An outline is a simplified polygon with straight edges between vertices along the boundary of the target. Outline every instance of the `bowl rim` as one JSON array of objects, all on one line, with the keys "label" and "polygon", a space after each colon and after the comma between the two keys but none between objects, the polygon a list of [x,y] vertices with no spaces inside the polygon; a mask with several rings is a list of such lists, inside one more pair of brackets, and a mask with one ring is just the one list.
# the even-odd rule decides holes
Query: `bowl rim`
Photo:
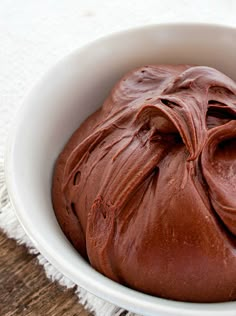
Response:
[{"label": "bowl rim", "polygon": [[[22,227],[38,251],[55,267],[64,275],[77,284],[91,293],[102,298],[112,303],[132,311],[149,315],[154,315],[157,313],[163,313],[166,315],[198,315],[203,312],[205,316],[222,315],[222,313],[226,316],[231,315],[236,316],[236,301],[231,302],[213,303],[196,303],[175,301],[149,295],[127,288],[105,277],[101,274],[95,271],[91,276],[81,274],[79,269],[75,269],[66,259],[45,241],[35,229],[28,224],[23,199],[18,193],[17,186],[14,180],[14,176],[12,172],[14,164],[13,150],[16,139],[17,131],[24,116],[24,112],[31,106],[31,102],[40,90],[41,85],[45,83],[52,72],[62,64],[68,62],[73,56],[78,55],[103,42],[113,40],[118,37],[146,30],[151,32],[160,28],[186,28],[188,27],[202,29],[223,30],[227,32],[234,32],[236,37],[236,26],[214,23],[188,22],[172,22],[168,23],[159,23],[137,26],[108,34],[91,41],[66,55],[58,61],[38,80],[17,110],[11,123],[11,131],[9,128],[4,158],[5,174],[6,183],[9,197],[16,215]],[[93,275],[97,275],[97,279],[93,278]],[[102,279],[107,281],[103,284]],[[73,280],[76,274],[76,281]]]}]

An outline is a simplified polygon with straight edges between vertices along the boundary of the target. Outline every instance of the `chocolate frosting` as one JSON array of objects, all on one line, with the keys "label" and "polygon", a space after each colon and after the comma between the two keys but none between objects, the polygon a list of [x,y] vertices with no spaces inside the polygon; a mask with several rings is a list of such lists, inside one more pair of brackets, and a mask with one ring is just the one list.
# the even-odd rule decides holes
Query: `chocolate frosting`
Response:
[{"label": "chocolate frosting", "polygon": [[52,196],[56,216],[65,234],[83,257],[87,259],[94,268],[106,276],[129,287],[157,296],[177,300],[197,302],[214,302],[236,300],[236,83],[217,70],[208,67],[181,65],[177,66],[165,65],[152,65],[137,69],[127,74],[117,83],[101,108],[84,122],[73,135],[58,158],[53,179]]}]

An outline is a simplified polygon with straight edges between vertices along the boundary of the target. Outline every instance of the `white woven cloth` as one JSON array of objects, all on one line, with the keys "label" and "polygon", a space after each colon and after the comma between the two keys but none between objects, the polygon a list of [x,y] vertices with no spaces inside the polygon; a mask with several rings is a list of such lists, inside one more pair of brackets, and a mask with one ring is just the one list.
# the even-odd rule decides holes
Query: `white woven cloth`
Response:
[{"label": "white woven cloth", "polygon": [[[9,202],[4,177],[4,150],[7,136],[10,126],[11,118],[24,97],[41,75],[59,59],[73,50],[98,37],[119,30],[143,24],[183,21],[218,23],[236,26],[236,0],[199,0],[195,1],[187,0],[143,0],[85,0],[43,0],[39,1],[25,0],[0,0],[0,6],[0,228],[10,237],[27,246],[30,252],[38,254],[39,263],[44,266],[46,275],[52,280],[56,280],[61,284],[69,288],[74,287],[73,283],[54,268],[34,247],[21,227]],[[103,316],[121,315],[124,311],[118,307],[103,301],[78,287],[75,290],[81,303],[96,315]],[[128,311],[128,316],[135,315]]]}]

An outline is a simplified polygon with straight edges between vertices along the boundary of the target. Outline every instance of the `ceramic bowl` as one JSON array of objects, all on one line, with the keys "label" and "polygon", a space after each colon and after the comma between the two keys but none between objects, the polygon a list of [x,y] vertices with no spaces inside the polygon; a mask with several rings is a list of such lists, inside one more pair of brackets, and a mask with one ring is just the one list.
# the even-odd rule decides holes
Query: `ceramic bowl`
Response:
[{"label": "ceramic bowl", "polygon": [[134,312],[144,315],[173,316],[194,315],[215,316],[219,315],[230,316],[236,316],[236,302],[205,304],[178,302],[151,296],[128,288],[112,281],[94,270],[76,251],[65,237],[58,224],[53,211],[51,199],[51,186],[52,174],[55,160],[72,133],[86,117],[100,107],[114,84],[123,74],[136,67],[148,64],[183,64],[205,65],[214,67],[236,80],[236,28],[232,28],[218,25],[198,24],[164,24],[141,27],[128,30],[99,39],[72,53],[56,64],[36,85],[18,112],[11,130],[6,156],[6,176],[9,195],[18,217],[26,232],[40,252],[60,271],[74,282],[99,297]]}]

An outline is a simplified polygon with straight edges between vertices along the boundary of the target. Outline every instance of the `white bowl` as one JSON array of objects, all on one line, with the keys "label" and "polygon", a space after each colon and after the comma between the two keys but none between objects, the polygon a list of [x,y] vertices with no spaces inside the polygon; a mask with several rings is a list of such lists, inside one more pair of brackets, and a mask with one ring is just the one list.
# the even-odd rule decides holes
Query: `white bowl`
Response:
[{"label": "white bowl", "polygon": [[24,103],[17,115],[11,133],[6,156],[6,177],[9,194],[17,215],[23,227],[37,248],[56,268],[73,281],[97,296],[132,311],[145,315],[173,315],[236,316],[236,302],[205,304],[187,303],[168,300],[150,296],[127,288],[110,280],[97,272],[76,252],[64,235],[58,224],[53,211],[51,200],[51,181],[54,162],[70,136],[85,118],[102,104],[113,84],[125,73],[135,67],[147,64],[174,63],[183,63],[213,66],[236,80],[236,29],[217,25],[185,24],[168,24],[142,27],[115,34],[98,40],[74,52],[58,63],[49,71],[35,87]]}]

